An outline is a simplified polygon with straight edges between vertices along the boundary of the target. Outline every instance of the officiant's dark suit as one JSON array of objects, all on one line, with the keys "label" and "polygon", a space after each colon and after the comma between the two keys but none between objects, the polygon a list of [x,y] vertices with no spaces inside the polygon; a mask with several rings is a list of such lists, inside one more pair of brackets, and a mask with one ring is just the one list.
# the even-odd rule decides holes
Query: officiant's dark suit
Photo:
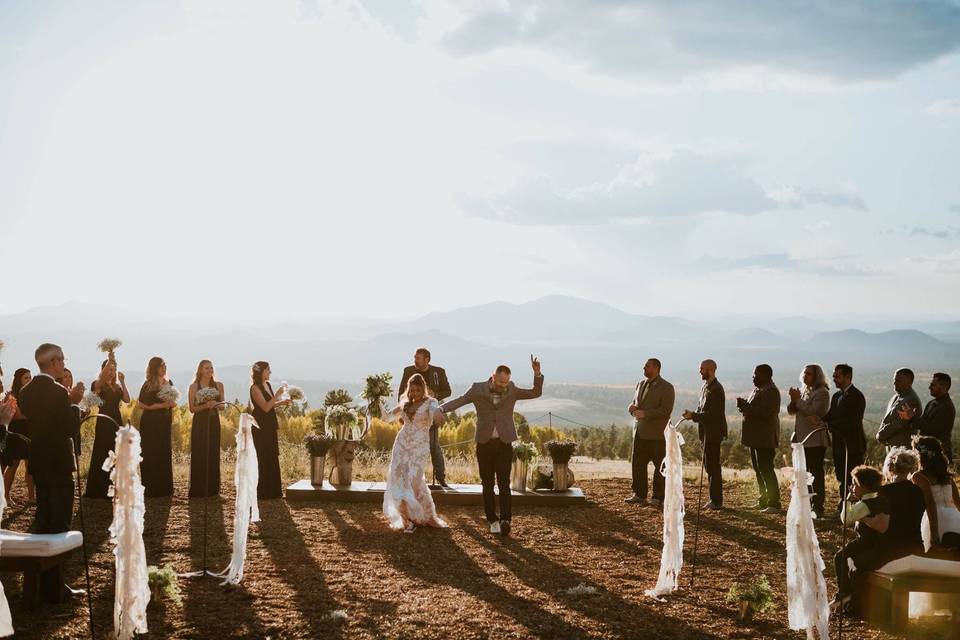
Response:
[{"label": "officiant's dark suit", "polygon": [[[533,389],[519,388],[512,382],[507,382],[502,391],[498,391],[492,378],[486,381],[474,383],[465,394],[442,405],[441,410],[448,413],[472,402],[477,411],[476,428],[476,452],[481,479],[485,511],[488,522],[493,523],[501,520],[509,523],[512,513],[511,502],[510,473],[512,462],[512,444],[517,438],[516,426],[513,417],[514,407],[518,400],[538,398],[542,395],[544,376],[535,374]],[[494,479],[499,490],[500,512],[498,517],[495,501]]]},{"label": "officiant's dark suit", "polygon": [[[72,437],[78,431],[79,423],[77,413],[71,405],[67,390],[56,382],[50,375],[39,373],[21,390],[19,400],[22,411],[30,424],[31,443],[28,464],[36,486],[36,513],[32,532],[40,534],[61,533],[70,530],[72,518],[74,485],[73,476],[74,463]],[[63,581],[61,570],[55,568],[42,572],[40,578],[40,596],[46,602],[58,602]]]}]

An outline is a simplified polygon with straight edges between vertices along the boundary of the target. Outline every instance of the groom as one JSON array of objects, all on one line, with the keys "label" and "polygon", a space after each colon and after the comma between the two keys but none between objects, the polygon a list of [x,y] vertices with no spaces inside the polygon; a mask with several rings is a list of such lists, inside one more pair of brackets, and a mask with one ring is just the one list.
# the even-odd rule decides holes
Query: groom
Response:
[{"label": "groom", "polygon": [[[441,410],[447,413],[468,404],[474,404],[477,413],[476,436],[476,451],[486,516],[493,534],[509,535],[511,526],[511,500],[510,477],[512,462],[512,442],[518,438],[513,417],[514,406],[518,400],[541,397],[543,386],[543,377],[539,360],[531,355],[531,363],[534,374],[534,385],[532,389],[519,388],[510,381],[511,371],[506,365],[500,365],[488,381],[475,383],[465,394],[442,405]],[[499,489],[500,515],[497,515],[494,491],[494,478]]]}]

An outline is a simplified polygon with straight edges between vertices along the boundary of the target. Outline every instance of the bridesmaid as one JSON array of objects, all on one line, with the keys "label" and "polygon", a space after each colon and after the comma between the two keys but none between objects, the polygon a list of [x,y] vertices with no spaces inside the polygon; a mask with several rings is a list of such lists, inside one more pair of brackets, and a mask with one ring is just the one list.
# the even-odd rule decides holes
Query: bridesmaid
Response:
[{"label": "bridesmaid", "polygon": [[140,422],[141,444],[142,450],[141,473],[145,497],[164,497],[173,495],[172,444],[171,436],[173,411],[176,402],[164,401],[157,394],[163,386],[173,383],[166,376],[167,368],[163,358],[153,356],[148,363],[145,376],[145,380],[138,397],[138,403],[143,411]]},{"label": "bridesmaid", "polygon": [[[198,366],[195,378],[189,389],[189,407],[193,415],[191,434],[191,460],[189,497],[217,496],[220,492],[220,434],[221,428],[219,412],[216,405],[224,399],[224,385],[215,379],[214,368],[210,360],[201,360]],[[197,398],[198,390],[213,387],[218,393],[216,402],[212,400],[198,405]]]},{"label": "bridesmaid", "polygon": [[[81,451],[81,442],[80,438],[81,430],[81,426],[83,422],[89,414],[89,411],[82,410],[79,405],[71,405],[71,408],[77,417],[77,425],[72,436],[72,440],[74,444],[75,455],[79,458]],[[74,387],[74,380],[73,375],[70,369],[64,367],[64,373],[62,377],[57,379],[56,382],[65,388],[69,393]],[[83,395],[84,386],[81,381],[78,385],[81,389],[80,394]]]},{"label": "bridesmaid", "polygon": [[[9,505],[15,505],[11,500],[11,492],[21,460],[25,462],[25,478],[28,494],[28,502],[35,502],[35,493],[33,479],[30,473],[28,462],[30,446],[27,441],[17,437],[9,437],[6,442],[6,448],[0,461],[4,469],[3,476],[5,491],[5,499]],[[10,395],[19,401],[19,392],[30,383],[32,376],[29,369],[20,368],[15,371],[10,391]],[[30,434],[28,421],[18,408],[9,426],[10,433],[17,433],[29,438]]]},{"label": "bridesmaid", "polygon": [[130,396],[125,384],[125,375],[117,370],[116,362],[109,359],[102,363],[100,375],[91,385],[91,390],[101,398],[102,404],[98,410],[98,415],[106,415],[115,420],[116,424],[106,419],[96,418],[95,435],[87,481],[85,496],[89,498],[107,498],[110,484],[109,472],[104,471],[102,467],[109,454],[114,448],[118,425],[124,424],[119,407],[121,402],[130,403]]},{"label": "bridesmaid", "polygon": [[278,437],[278,421],[275,406],[289,404],[290,400],[278,400],[286,387],[282,386],[275,395],[269,383],[271,373],[269,363],[259,360],[252,366],[252,384],[250,390],[250,396],[253,407],[253,415],[260,429],[253,429],[252,434],[257,455],[259,472],[258,489],[258,498],[283,498],[281,483]]}]

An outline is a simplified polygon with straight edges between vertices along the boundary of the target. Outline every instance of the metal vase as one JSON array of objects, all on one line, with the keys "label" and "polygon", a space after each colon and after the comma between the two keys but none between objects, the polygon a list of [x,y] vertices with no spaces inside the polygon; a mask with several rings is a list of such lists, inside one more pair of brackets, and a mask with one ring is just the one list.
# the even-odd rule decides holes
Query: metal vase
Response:
[{"label": "metal vase", "polygon": [[331,484],[338,486],[348,486],[352,484],[352,462],[347,462],[341,461],[333,470],[331,478]]},{"label": "metal vase", "polygon": [[311,456],[311,484],[315,487],[320,487],[323,485],[325,468],[325,456]]},{"label": "metal vase", "polygon": [[553,466],[553,475],[554,491],[565,491],[569,489],[568,464],[555,464]]},{"label": "metal vase", "polygon": [[527,489],[528,471],[528,461],[518,459],[513,463],[513,467],[511,473],[511,490],[517,492],[525,493]]}]

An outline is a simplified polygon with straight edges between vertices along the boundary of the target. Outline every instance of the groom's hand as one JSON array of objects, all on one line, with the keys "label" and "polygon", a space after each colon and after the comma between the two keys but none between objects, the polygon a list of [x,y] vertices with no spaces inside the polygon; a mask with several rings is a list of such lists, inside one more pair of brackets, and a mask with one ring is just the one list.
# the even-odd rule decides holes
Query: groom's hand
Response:
[{"label": "groom's hand", "polygon": [[536,377],[541,377],[541,365],[539,359],[535,357],[531,354],[530,358],[533,371]]}]

